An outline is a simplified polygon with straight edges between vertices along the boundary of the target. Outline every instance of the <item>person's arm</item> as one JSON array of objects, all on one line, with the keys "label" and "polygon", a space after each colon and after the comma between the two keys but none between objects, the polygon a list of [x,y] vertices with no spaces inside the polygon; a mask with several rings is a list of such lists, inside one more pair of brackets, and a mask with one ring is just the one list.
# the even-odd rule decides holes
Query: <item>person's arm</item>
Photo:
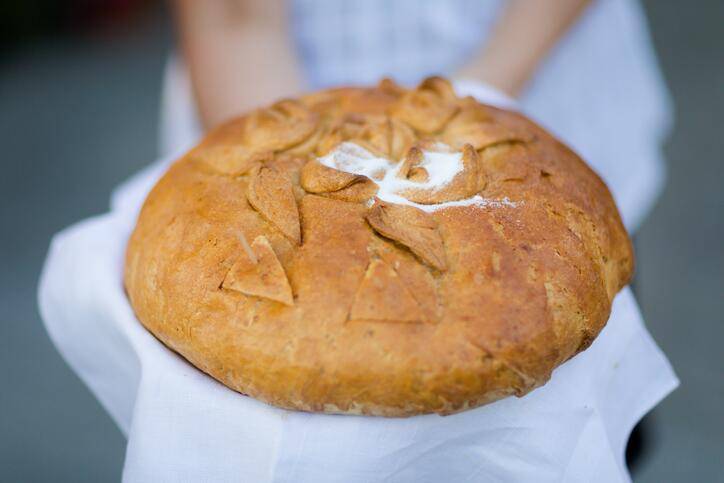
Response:
[{"label": "person's arm", "polygon": [[538,66],[552,48],[578,18],[591,0],[508,0],[481,54],[456,74],[461,77],[481,80],[513,96],[517,96],[531,78]]},{"label": "person's arm", "polygon": [[250,109],[273,101],[279,98],[296,94],[301,84],[296,60],[289,37],[284,0],[173,0],[182,51],[191,77],[196,102],[203,125],[207,129]]}]

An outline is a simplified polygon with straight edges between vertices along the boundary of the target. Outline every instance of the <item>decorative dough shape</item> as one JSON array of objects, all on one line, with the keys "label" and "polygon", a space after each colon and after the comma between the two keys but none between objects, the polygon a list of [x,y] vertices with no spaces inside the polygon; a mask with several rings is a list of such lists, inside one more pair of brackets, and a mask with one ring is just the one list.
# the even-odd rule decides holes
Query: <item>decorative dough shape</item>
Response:
[{"label": "decorative dough shape", "polygon": [[223,289],[234,290],[245,294],[270,299],[289,306],[294,304],[292,292],[290,285],[284,270],[267,238],[263,236],[257,236],[250,246],[251,253],[242,253],[227,274],[222,284]]},{"label": "decorative dough shape", "polygon": [[[462,159],[463,169],[446,185],[440,189],[409,188],[401,192],[404,197],[413,202],[424,204],[434,204],[470,198],[478,193],[486,186],[486,176],[480,165],[479,155],[470,144],[465,144],[462,148]],[[416,146],[409,151],[400,171],[400,175],[410,180],[422,182],[427,178],[426,169],[418,166],[422,160],[423,154]]]},{"label": "decorative dough shape", "polygon": [[256,153],[240,145],[215,145],[213,146],[201,147],[194,150],[191,155],[193,159],[197,159],[218,173],[233,176],[240,176],[248,173],[259,167],[262,161],[271,157],[271,153]]},{"label": "decorative dough shape", "polygon": [[286,149],[301,143],[314,133],[318,120],[318,116],[296,100],[281,100],[268,108],[256,110],[246,119],[244,127],[244,140],[249,149],[256,151],[274,151]]},{"label": "decorative dough shape", "polygon": [[359,202],[371,199],[376,193],[378,189],[377,185],[365,176],[348,173],[325,166],[315,160],[311,160],[301,169],[300,184],[308,193],[324,194],[330,197],[344,201]]},{"label": "decorative dough shape", "polygon": [[287,176],[268,168],[261,168],[250,180],[247,196],[249,203],[265,218],[282,231],[284,235],[297,244],[301,244],[301,236],[298,210],[291,183]]},{"label": "decorative dough shape", "polygon": [[440,130],[452,117],[458,111],[458,106],[450,101],[455,99],[455,94],[449,82],[441,78],[435,77],[426,80],[416,89],[407,92],[392,111],[400,119],[422,133],[433,133]]},{"label": "decorative dough shape", "polygon": [[333,149],[339,144],[346,141],[351,141],[363,146],[373,152],[383,155],[389,155],[390,151],[391,127],[389,121],[386,116],[379,115],[375,116],[363,116],[356,114],[349,114],[333,125],[327,134],[321,140],[318,145],[317,154],[321,156]]},{"label": "decorative dough shape", "polygon": [[387,203],[377,199],[367,215],[367,219],[374,230],[384,237],[389,238],[407,247],[425,263],[438,270],[443,271],[447,268],[445,251],[442,238],[437,228],[437,224],[431,215],[417,208],[410,206]]}]

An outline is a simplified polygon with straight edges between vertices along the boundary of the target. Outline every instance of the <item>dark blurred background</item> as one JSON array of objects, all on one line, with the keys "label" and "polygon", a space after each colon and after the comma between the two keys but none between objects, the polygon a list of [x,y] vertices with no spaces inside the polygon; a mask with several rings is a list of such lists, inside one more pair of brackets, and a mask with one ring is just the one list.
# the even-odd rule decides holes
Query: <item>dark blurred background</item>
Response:
[{"label": "dark blurred background", "polygon": [[[119,430],[51,345],[38,316],[35,288],[51,235],[78,220],[107,210],[110,190],[156,157],[160,89],[164,64],[174,44],[170,18],[162,3],[138,0],[33,1],[0,1],[0,154],[0,289],[0,481],[111,481],[120,479],[125,443]],[[658,55],[676,104],[676,127],[668,143],[669,182],[657,207],[637,234],[638,294],[651,333],[670,359],[683,384],[652,413],[644,435],[648,444],[633,473],[636,481],[724,481],[724,349],[724,207],[724,2],[717,0],[684,2],[648,0],[644,2]]]}]

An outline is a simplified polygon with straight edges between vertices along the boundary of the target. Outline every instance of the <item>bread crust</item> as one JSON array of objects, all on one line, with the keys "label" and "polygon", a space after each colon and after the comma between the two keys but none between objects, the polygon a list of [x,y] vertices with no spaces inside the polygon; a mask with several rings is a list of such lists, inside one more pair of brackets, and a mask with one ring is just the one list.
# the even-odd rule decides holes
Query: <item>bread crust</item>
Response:
[{"label": "bread crust", "polygon": [[[426,413],[451,414],[511,395],[521,396],[548,381],[553,369],[590,345],[608,320],[613,297],[630,279],[633,269],[633,250],[610,193],[599,177],[573,152],[524,116],[456,97],[446,80],[432,77],[410,91],[384,80],[378,87],[332,89],[281,102],[231,121],[210,133],[198,146],[176,161],[148,195],[128,244],[124,278],[128,296],[139,321],[164,344],[231,389],[280,407],[305,411],[401,417]],[[352,141],[394,160],[417,145],[439,140],[457,149],[472,149],[476,172],[472,187],[485,199],[498,201],[479,206],[453,206],[421,215],[381,203],[368,207],[376,189],[372,181],[314,165],[317,157],[341,141]]]}]

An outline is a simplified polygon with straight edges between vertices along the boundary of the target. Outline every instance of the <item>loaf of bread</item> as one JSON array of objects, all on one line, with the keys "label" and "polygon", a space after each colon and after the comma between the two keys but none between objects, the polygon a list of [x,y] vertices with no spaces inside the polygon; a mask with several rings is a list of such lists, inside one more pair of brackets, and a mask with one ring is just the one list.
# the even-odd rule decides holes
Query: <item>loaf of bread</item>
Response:
[{"label": "loaf of bread", "polygon": [[576,154],[524,116],[457,97],[447,80],[431,77],[411,91],[386,80],[375,87],[331,89],[277,103],[235,119],[211,132],[201,143],[173,164],[147,197],[127,249],[125,287],[139,321],[164,344],[231,389],[280,407],[315,412],[396,416],[463,411],[510,395],[521,396],[549,380],[552,370],[589,346],[606,323],[615,294],[628,282],[633,270],[632,248],[611,195],[602,181]]}]

